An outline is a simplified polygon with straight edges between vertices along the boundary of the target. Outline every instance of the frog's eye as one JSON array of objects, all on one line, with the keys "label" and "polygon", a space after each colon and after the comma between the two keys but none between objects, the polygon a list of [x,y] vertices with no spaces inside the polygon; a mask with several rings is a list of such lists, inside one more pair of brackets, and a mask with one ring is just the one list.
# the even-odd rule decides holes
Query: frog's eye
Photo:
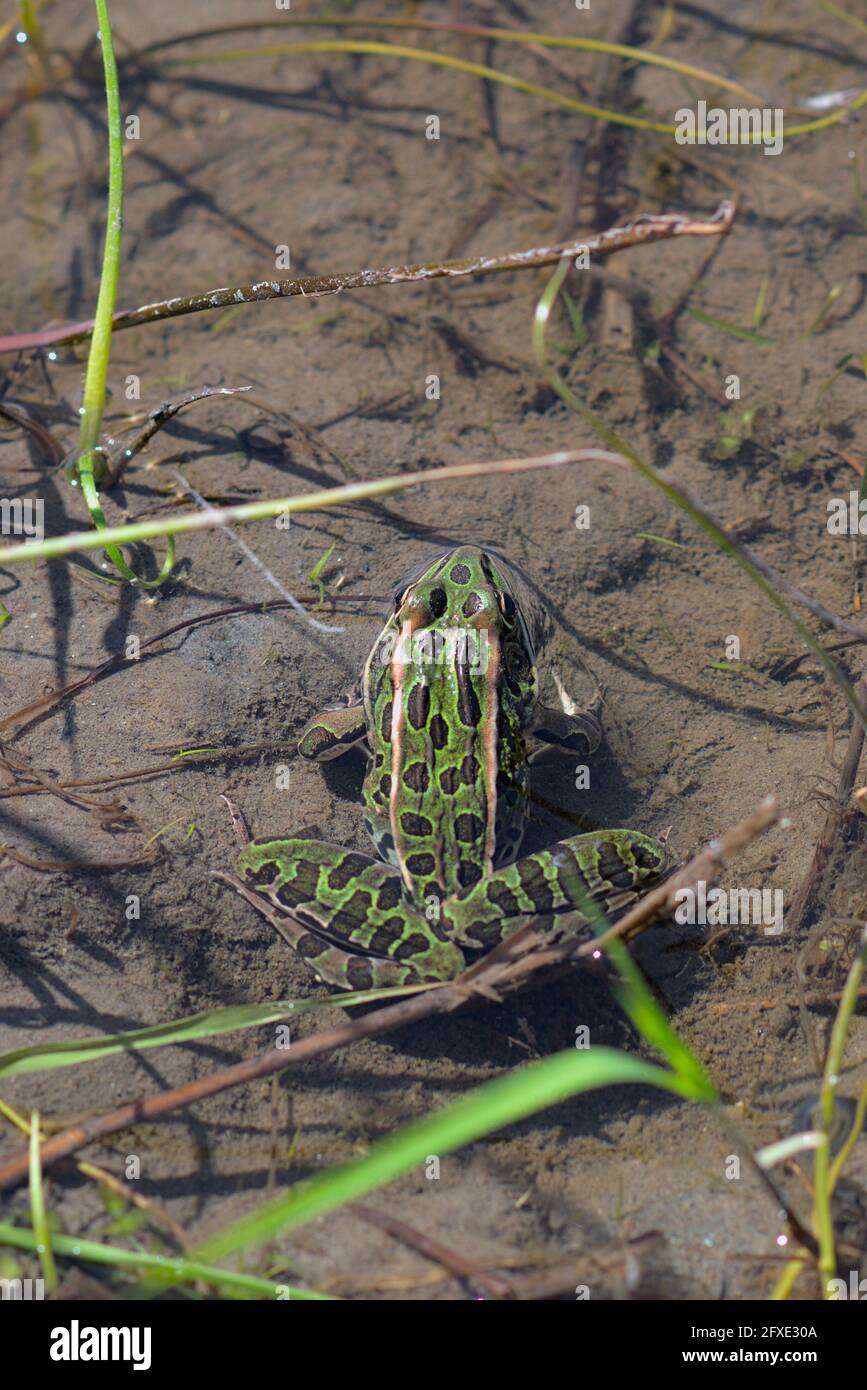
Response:
[{"label": "frog's eye", "polygon": [[501,612],[505,620],[510,624],[514,622],[516,611],[516,606],[514,601],[510,594],[501,590],[498,594],[498,604]]}]

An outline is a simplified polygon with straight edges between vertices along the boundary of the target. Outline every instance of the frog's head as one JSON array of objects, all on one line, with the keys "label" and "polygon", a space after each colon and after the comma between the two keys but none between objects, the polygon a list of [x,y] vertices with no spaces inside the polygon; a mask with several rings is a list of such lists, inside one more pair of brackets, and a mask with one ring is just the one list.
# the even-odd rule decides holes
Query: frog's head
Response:
[{"label": "frog's head", "polygon": [[403,629],[474,629],[502,635],[514,632],[525,626],[521,610],[524,587],[515,569],[490,549],[465,545],[451,549],[425,561],[405,577],[394,593],[393,614],[396,625]]}]

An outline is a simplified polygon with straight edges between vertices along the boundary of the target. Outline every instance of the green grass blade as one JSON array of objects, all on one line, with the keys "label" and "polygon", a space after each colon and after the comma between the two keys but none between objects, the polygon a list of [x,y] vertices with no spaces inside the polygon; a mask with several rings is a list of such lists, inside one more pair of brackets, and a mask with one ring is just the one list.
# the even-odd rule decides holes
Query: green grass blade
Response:
[{"label": "green grass blade", "polygon": [[434,51],[375,41],[325,40],[321,41],[263,45],[257,48],[215,52],[167,61],[166,67],[187,67],[271,57],[294,56],[321,53],[343,53],[390,57],[445,67],[498,83],[540,98],[552,105],[599,120],[638,129],[674,135],[676,126],[592,105],[554,90],[519,78],[507,72]]},{"label": "green grass blade", "polygon": [[648,1084],[686,1098],[692,1093],[686,1082],[666,1069],[607,1047],[561,1053],[481,1086],[453,1104],[411,1124],[377,1145],[367,1156],[339,1166],[295,1187],[205,1242],[195,1253],[196,1259],[215,1260],[313,1220],[425,1163],[430,1155],[444,1156],[465,1144],[574,1095],[612,1084]]},{"label": "green grass blade", "polygon": [[[85,1262],[110,1266],[133,1273],[144,1271],[170,1275],[173,1282],[206,1282],[230,1295],[257,1295],[274,1299],[281,1298],[323,1301],[335,1301],[331,1295],[277,1283],[239,1272],[227,1271],[201,1262],[180,1257],[168,1257],[129,1250],[69,1235],[55,1235],[52,1240],[57,1255],[69,1256]],[[0,1222],[0,1245],[32,1251],[38,1247],[32,1232]]]},{"label": "green grass blade", "polygon": [[29,1181],[31,1217],[33,1228],[32,1235],[35,1249],[38,1253],[46,1287],[51,1293],[57,1287],[57,1273],[52,1248],[51,1238],[44,1201],[40,1155],[40,1131],[38,1111],[32,1111],[31,1116]]},{"label": "green grass blade", "polygon": [[738,340],[748,341],[761,346],[775,346],[775,340],[759,333],[754,328],[746,329],[700,310],[690,307],[687,311],[693,318],[704,325],[718,330]]},{"label": "green grass blade", "polygon": [[38,1072],[89,1062],[120,1053],[201,1040],[281,1021],[319,1008],[342,1007],[394,999],[418,992],[428,987],[414,986],[363,991],[296,1001],[289,1000],[258,1004],[230,1006],[127,1032],[32,1046],[0,1054],[0,1077]]}]

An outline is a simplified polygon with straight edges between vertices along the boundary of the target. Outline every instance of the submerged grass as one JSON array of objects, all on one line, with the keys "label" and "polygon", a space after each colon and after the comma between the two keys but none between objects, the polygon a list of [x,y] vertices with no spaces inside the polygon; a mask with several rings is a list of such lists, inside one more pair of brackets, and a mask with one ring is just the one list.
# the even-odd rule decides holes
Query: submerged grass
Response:
[{"label": "submerged grass", "polygon": [[[184,1256],[163,1256],[67,1235],[53,1235],[53,1243],[56,1253],[80,1263],[108,1266],[122,1273],[163,1275],[173,1283],[190,1284],[206,1283],[229,1297],[266,1298],[279,1300],[334,1301],[331,1295],[216,1267],[197,1259],[189,1259]],[[7,1223],[0,1223],[0,1245],[27,1251],[38,1251],[37,1238],[30,1232]]]}]

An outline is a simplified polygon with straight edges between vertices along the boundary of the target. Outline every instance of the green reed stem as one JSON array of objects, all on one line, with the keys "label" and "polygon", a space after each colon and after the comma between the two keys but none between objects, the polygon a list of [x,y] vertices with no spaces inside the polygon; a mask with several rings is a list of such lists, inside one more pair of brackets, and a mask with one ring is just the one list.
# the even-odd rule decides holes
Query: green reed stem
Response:
[{"label": "green reed stem", "polygon": [[50,1233],[45,1206],[40,1151],[40,1131],[38,1111],[33,1111],[31,1115],[30,1130],[30,1160],[29,1173],[30,1195],[30,1209],[35,1247],[38,1254],[46,1286],[49,1292],[53,1292],[57,1285],[57,1273],[52,1250]]},{"label": "green reed stem", "polygon": [[[95,0],[104,70],[109,153],[109,183],[105,240],[99,290],[85,376],[77,457],[73,464],[93,525],[101,532],[108,530],[99,497],[97,481],[104,471],[105,463],[99,445],[111,344],[112,324],[118,287],[123,221],[124,179],[122,123],[117,69],[112,40],[107,0]],[[159,576],[153,581],[140,580],[129,567],[117,546],[102,539],[107,555],[125,579],[144,588],[156,587],[165,581],[174,563],[173,542],[169,542],[167,557]]]},{"label": "green reed stem", "polygon": [[453,465],[336,487],[300,496],[293,496],[191,513],[174,518],[132,523],[110,528],[98,534],[88,531],[0,548],[0,566],[31,559],[48,558],[99,548],[107,542],[126,543],[233,525],[241,522],[274,518],[282,515],[325,510],[331,507],[388,495],[413,487],[476,477],[541,469],[609,457],[603,451],[591,448],[557,453],[530,458]]},{"label": "green reed stem", "polygon": [[111,37],[107,0],[95,0],[103,59],[106,98],[109,150],[109,180],[107,218],[102,268],[93,330],[85,377],[79,436],[78,473],[94,476],[97,471],[95,453],[99,440],[105,400],[105,390],[111,340],[112,323],[118,282],[123,219],[124,180],[121,117],[117,71]]}]

